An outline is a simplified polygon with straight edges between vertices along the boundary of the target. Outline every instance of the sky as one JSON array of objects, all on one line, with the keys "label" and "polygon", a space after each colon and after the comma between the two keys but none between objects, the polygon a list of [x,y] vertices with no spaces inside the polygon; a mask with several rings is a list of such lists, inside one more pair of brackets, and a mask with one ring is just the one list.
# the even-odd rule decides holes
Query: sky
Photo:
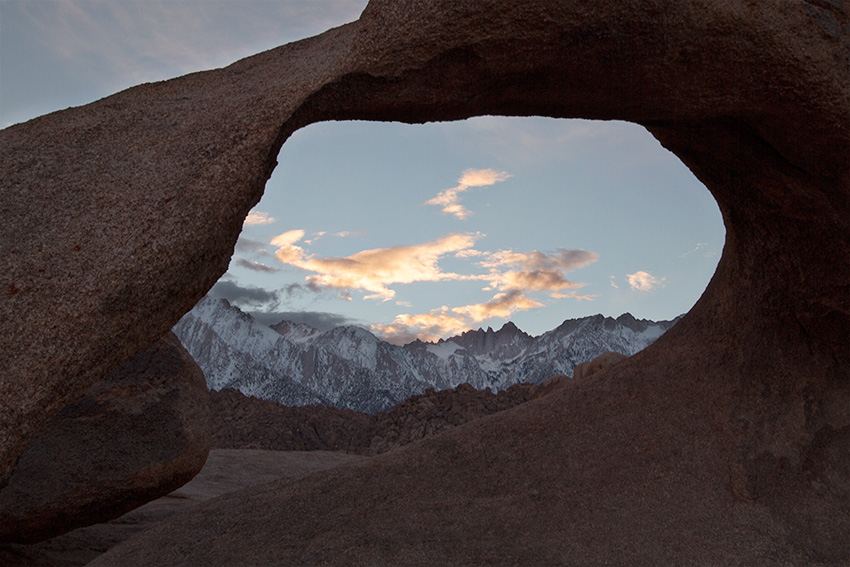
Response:
[{"label": "sky", "polygon": [[[567,319],[597,314],[664,320],[686,313],[703,292],[719,261],[725,234],[720,213],[711,195],[683,164],[640,126],[623,122],[482,116],[463,121],[417,125],[364,122],[323,122],[297,131],[284,145],[262,200],[247,217],[228,270],[211,291],[268,324],[287,318],[324,329],[343,324],[357,324],[394,343],[443,338],[474,328],[499,328],[509,320],[531,335],[543,334]],[[85,104],[134,85],[226,65],[254,53],[307,37],[358,18],[366,0],[0,0],[0,126],[5,127],[52,111]]]}]

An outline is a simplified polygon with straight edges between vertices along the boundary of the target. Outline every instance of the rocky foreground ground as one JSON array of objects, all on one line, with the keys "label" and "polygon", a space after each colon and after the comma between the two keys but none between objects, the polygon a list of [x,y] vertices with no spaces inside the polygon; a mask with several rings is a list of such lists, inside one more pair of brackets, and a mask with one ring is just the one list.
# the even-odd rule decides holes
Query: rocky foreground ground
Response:
[{"label": "rocky foreground ground", "polygon": [[451,390],[427,392],[409,399],[389,411],[371,415],[322,406],[288,407],[246,396],[234,390],[209,391],[213,448],[204,466],[195,478],[177,490],[108,522],[81,528],[37,544],[0,544],[0,564],[10,567],[77,567],[88,563],[112,547],[201,502],[249,487],[283,479],[292,479],[345,464],[353,463],[507,409],[547,394],[563,385],[565,377],[554,377],[542,385],[520,384],[495,394],[487,390],[479,391],[465,384]]},{"label": "rocky foreground ground", "polygon": [[78,567],[86,564],[117,544],[151,527],[157,523],[185,511],[201,502],[248,487],[280,479],[294,479],[311,473],[362,460],[366,457],[339,452],[313,451],[308,452],[286,451],[214,449],[210,453],[205,465],[199,474],[187,484],[170,494],[142,506],[112,521],[79,529],[35,545],[6,544],[0,546],[0,564],[9,567]]}]

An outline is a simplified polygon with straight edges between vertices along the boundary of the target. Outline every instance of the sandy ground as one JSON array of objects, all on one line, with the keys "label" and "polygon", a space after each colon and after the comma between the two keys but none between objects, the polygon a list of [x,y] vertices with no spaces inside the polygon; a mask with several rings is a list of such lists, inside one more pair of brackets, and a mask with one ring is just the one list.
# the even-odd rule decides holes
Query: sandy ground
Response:
[{"label": "sandy ground", "polygon": [[337,452],[315,451],[277,451],[242,449],[215,449],[210,451],[206,464],[194,479],[179,489],[109,522],[78,529],[47,541],[32,545],[0,545],[0,564],[9,567],[38,566],[67,567],[84,565],[120,542],[151,527],[161,520],[183,512],[198,503],[248,487],[283,478],[294,478],[314,472],[362,460],[368,457]]}]

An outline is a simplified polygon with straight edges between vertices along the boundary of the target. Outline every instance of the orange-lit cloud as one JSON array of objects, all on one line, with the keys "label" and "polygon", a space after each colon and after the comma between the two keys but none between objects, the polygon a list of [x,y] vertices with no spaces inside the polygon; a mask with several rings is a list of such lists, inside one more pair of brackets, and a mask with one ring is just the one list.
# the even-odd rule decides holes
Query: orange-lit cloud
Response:
[{"label": "orange-lit cloud", "polygon": [[324,231],[321,231],[314,233],[311,238],[311,239],[308,240],[304,240],[305,244],[311,245],[312,244],[317,240],[326,234],[326,232]]},{"label": "orange-lit cloud", "polygon": [[467,169],[463,173],[456,186],[441,192],[434,198],[428,200],[423,204],[440,206],[443,213],[452,215],[461,220],[466,219],[472,213],[459,203],[460,194],[472,187],[489,186],[507,179],[512,176],[505,172],[498,172],[492,169]]},{"label": "orange-lit cloud", "polygon": [[398,315],[393,322],[388,325],[371,324],[371,330],[388,342],[395,344],[405,344],[417,339],[425,341],[436,341],[445,336],[459,333],[469,329],[469,322],[466,318],[453,313],[448,307],[444,306],[428,313],[415,315],[403,314]]},{"label": "orange-lit cloud", "polygon": [[250,226],[270,224],[276,221],[277,219],[271,216],[266,212],[251,210],[246,217],[243,223],[243,226]]},{"label": "orange-lit cloud", "polygon": [[488,319],[497,317],[502,318],[509,317],[513,312],[543,307],[543,304],[528,297],[520,290],[513,290],[506,293],[500,293],[494,296],[493,299],[485,303],[465,306],[452,309],[452,311],[463,316],[476,323]]},{"label": "orange-lit cloud", "polygon": [[509,317],[513,312],[543,307],[544,305],[526,296],[523,292],[516,290],[511,292],[498,294],[488,302],[452,308],[445,306],[424,314],[399,314],[390,325],[372,325],[371,330],[392,344],[404,344],[417,339],[425,341],[436,341],[443,337],[460,333],[469,329],[472,325],[488,319]]},{"label": "orange-lit cloud", "polygon": [[[560,249],[554,254],[547,254],[537,251],[523,253],[506,250],[490,254],[478,264],[491,269],[487,279],[490,285],[488,289],[495,289],[508,292],[514,290],[545,291],[557,298],[570,296],[558,293],[565,289],[578,287],[581,285],[566,279],[566,273],[585,266],[598,260],[598,254],[582,250],[568,250]],[[505,270],[503,268],[519,268]]]},{"label": "orange-lit cloud", "polygon": [[343,258],[321,258],[314,255],[306,255],[301,247],[295,244],[305,235],[303,230],[292,230],[278,236],[270,242],[279,248],[275,254],[281,262],[315,273],[306,279],[312,284],[325,287],[350,290],[360,290],[371,292],[366,298],[388,300],[395,296],[395,291],[389,288],[391,284],[466,279],[468,278],[458,274],[441,271],[438,264],[441,257],[472,247],[481,234],[451,234],[430,242],[415,245],[365,250]]},{"label": "orange-lit cloud", "polygon": [[305,231],[300,229],[287,231],[273,238],[270,242],[271,245],[281,247],[292,245],[303,238],[305,234]]},{"label": "orange-lit cloud", "polygon": [[284,264],[290,264],[295,265],[303,259],[304,253],[303,249],[293,243],[302,239],[305,233],[303,230],[298,229],[285,232],[273,238],[270,242],[271,245],[279,247],[275,253],[275,257]]},{"label": "orange-lit cloud", "polygon": [[[576,289],[584,285],[566,279],[567,272],[594,262],[599,258],[595,252],[559,249],[555,253],[500,251],[493,253],[472,248],[483,235],[479,233],[455,233],[421,244],[364,250],[346,257],[321,257],[306,252],[300,244],[306,245],[304,230],[290,230],[275,237],[270,243],[278,248],[274,255],[283,263],[311,273],[305,277],[311,289],[333,289],[348,300],[352,291],[366,292],[364,299],[391,300],[397,295],[392,285],[431,281],[484,281],[490,285],[484,289],[498,292],[489,301],[455,307],[446,306],[421,314],[400,314],[388,325],[372,325],[372,331],[399,345],[415,339],[436,340],[446,335],[460,333],[485,320],[510,317],[514,312],[544,307],[543,303],[529,296],[528,292],[544,292],[556,299],[568,298],[590,300],[596,296],[578,294]],[[456,273],[443,271],[438,263],[445,257],[469,260],[471,265],[478,266],[480,273]],[[395,303],[409,308],[409,302],[399,299]]]},{"label": "orange-lit cloud", "polygon": [[[591,295],[581,295],[576,291],[570,291],[566,293],[551,293],[550,296],[556,299],[564,299],[569,298],[579,300],[591,301],[595,300],[599,296],[595,294]],[[586,284],[576,284],[577,287],[582,287]]]},{"label": "orange-lit cloud", "polygon": [[632,288],[639,291],[649,291],[657,287],[662,287],[665,285],[666,277],[658,278],[645,271],[639,271],[633,274],[627,274],[627,280]]}]

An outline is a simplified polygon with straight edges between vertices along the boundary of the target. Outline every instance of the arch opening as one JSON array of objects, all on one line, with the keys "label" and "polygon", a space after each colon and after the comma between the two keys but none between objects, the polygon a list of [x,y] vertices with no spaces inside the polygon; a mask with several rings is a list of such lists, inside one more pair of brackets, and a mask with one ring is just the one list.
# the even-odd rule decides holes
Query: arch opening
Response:
[{"label": "arch opening", "polygon": [[531,335],[540,335],[568,319],[598,314],[615,317],[628,312],[640,319],[669,320],[685,313],[700,296],[717,265],[725,234],[715,200],[689,170],[640,126],[625,122],[482,116],[463,121],[413,125],[379,122],[321,122],[297,131],[283,146],[263,197],[248,216],[227,273],[211,291],[268,323],[289,317],[321,326],[344,322],[365,326],[384,339],[400,344],[416,339],[435,340],[482,326],[500,326],[510,319]]}]

